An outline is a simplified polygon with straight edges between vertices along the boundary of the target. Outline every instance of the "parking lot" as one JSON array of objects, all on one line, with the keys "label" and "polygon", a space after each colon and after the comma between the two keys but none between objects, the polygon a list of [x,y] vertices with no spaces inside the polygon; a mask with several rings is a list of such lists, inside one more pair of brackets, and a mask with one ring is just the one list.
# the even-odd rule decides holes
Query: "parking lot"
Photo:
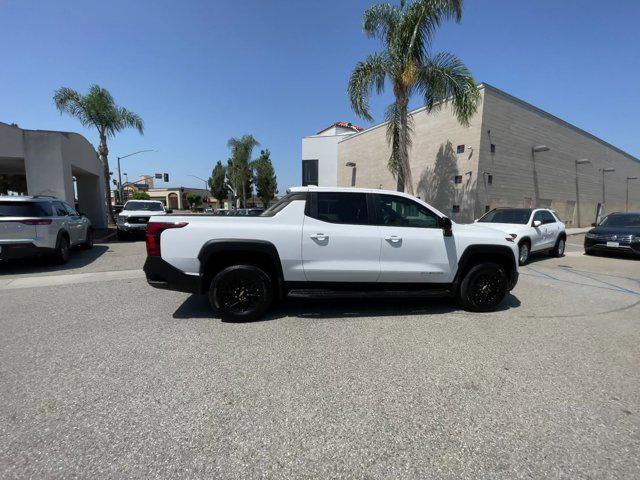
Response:
[{"label": "parking lot", "polygon": [[107,478],[192,477],[223,478],[479,478],[580,478],[638,478],[640,474],[640,261],[628,258],[583,255],[580,235],[570,237],[564,258],[536,257],[520,271],[520,281],[499,311],[485,314],[466,313],[447,300],[295,300],[280,305],[263,321],[245,324],[225,323],[213,318],[205,298],[149,288],[140,269],[145,259],[143,242],[101,243],[90,251],[76,252],[69,264],[59,268],[27,262],[0,265],[0,476],[4,478]]}]

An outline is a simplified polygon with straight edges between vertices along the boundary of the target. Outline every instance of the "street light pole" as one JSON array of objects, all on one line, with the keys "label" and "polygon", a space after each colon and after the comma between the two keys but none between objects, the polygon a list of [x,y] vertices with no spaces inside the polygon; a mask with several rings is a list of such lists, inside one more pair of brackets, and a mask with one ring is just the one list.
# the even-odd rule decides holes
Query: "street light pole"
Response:
[{"label": "street light pole", "polygon": [[154,152],[158,150],[147,149],[138,151],[122,156],[117,156],[118,176],[118,186],[119,198],[120,202],[122,202],[123,196],[122,179],[120,161],[125,158],[142,153],[147,152]]},{"label": "street light pole", "polygon": [[203,178],[193,175],[186,175],[197,179],[198,179],[204,182],[205,184],[205,190],[209,191],[209,186],[208,181]]},{"label": "street light pole", "polygon": [[606,200],[605,179],[605,173],[615,172],[614,171],[616,170],[613,168],[603,168],[601,169],[602,173],[602,213],[604,213],[605,205],[606,203],[605,198]]},{"label": "street light pole", "polygon": [[626,190],[626,212],[630,211],[629,210],[629,181],[632,180],[636,180],[639,178],[636,176],[627,176],[626,181],[627,181]]},{"label": "street light pole", "polygon": [[550,150],[549,146],[543,145],[532,146],[532,155],[533,171],[534,193],[534,207],[537,208],[539,203],[539,188],[537,172],[535,160],[535,153],[545,152]]},{"label": "street light pole", "polygon": [[580,204],[579,187],[578,169],[578,165],[584,164],[591,163],[589,159],[576,159],[575,162],[576,184],[576,197],[577,219],[577,227],[579,228],[581,225]]}]

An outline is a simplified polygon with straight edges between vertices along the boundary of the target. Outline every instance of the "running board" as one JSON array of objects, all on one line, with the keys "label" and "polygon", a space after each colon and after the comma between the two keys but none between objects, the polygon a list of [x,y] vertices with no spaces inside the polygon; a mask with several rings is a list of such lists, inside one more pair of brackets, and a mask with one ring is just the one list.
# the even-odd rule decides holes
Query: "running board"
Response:
[{"label": "running board", "polygon": [[443,297],[451,297],[455,294],[451,290],[447,289],[406,290],[398,290],[382,291],[366,290],[364,291],[352,290],[302,289],[294,289],[289,291],[287,296],[290,298],[420,298]]}]

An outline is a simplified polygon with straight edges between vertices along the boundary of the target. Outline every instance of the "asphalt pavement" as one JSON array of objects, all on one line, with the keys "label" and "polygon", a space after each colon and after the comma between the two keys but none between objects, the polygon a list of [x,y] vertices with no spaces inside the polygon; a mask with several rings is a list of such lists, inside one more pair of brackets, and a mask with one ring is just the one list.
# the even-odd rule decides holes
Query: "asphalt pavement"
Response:
[{"label": "asphalt pavement", "polygon": [[571,236],[565,257],[534,256],[499,312],[471,315],[447,300],[393,300],[289,301],[279,306],[263,321],[245,324],[224,323],[213,317],[205,298],[149,288],[139,272],[145,257],[141,242],[111,243],[77,254],[65,268],[33,264],[0,266],[0,477],[5,478],[491,478],[640,478],[640,260],[582,255],[580,236]]}]

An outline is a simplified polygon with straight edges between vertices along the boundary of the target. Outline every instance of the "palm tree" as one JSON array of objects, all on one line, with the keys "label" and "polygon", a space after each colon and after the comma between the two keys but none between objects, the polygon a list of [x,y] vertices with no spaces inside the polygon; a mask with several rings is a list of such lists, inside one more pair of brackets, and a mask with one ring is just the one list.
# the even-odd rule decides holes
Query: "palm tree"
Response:
[{"label": "palm tree", "polygon": [[252,150],[260,144],[252,135],[248,134],[238,138],[230,138],[227,146],[231,148],[231,157],[228,168],[227,175],[231,181],[236,192],[241,195],[243,208],[246,208],[246,196],[247,190],[250,186],[253,175],[253,164],[251,160]]},{"label": "palm tree", "polygon": [[116,104],[110,93],[96,84],[90,86],[88,94],[83,95],[70,88],[62,87],[55,92],[54,101],[57,108],[61,113],[66,113],[78,119],[84,127],[95,127],[99,134],[99,145],[98,152],[103,165],[105,188],[105,199],[107,204],[110,223],[115,223],[110,194],[110,171],[108,161],[108,155],[107,138],[113,136],[126,128],[136,128],[140,134],[144,134],[144,123],[140,116]]},{"label": "palm tree", "polygon": [[369,108],[369,100],[374,87],[378,95],[384,91],[386,79],[392,85],[395,101],[386,108],[387,140],[391,147],[389,168],[396,178],[398,191],[404,191],[406,184],[409,192],[413,194],[413,185],[408,157],[408,151],[411,145],[412,119],[408,112],[408,105],[413,93],[422,95],[427,109],[431,110],[450,101],[455,115],[461,124],[466,125],[477,109],[479,92],[472,76],[467,68],[457,56],[446,52],[431,54],[430,49],[435,30],[444,20],[453,19],[458,22],[461,18],[463,0],[420,0],[410,3],[402,0],[399,5],[383,4],[376,5],[366,10],[363,16],[363,28],[368,37],[380,39],[384,47],[382,52],[368,55],[364,61],[358,62],[349,80],[348,93],[352,108],[357,115],[369,121],[373,120]]}]

